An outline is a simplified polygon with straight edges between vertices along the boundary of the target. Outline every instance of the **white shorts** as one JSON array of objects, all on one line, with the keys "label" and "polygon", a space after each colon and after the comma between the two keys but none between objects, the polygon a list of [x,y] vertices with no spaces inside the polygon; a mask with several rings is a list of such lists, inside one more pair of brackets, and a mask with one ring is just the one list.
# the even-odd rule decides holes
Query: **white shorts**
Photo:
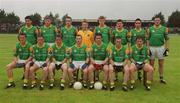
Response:
[{"label": "white shorts", "polygon": [[82,67],[85,63],[85,61],[73,61],[73,63],[76,69],[78,68],[82,68]]},{"label": "white shorts", "polygon": [[114,65],[117,66],[123,66],[123,62],[119,63],[121,62],[114,62]]},{"label": "white shorts", "polygon": [[25,63],[26,60],[18,60],[17,64],[18,63]]},{"label": "white shorts", "polygon": [[151,53],[150,59],[155,59],[156,58],[160,59],[164,59],[164,58],[163,54],[165,50],[164,46],[156,47],[152,47],[151,45],[150,49]]},{"label": "white shorts", "polygon": [[39,68],[42,67],[45,62],[46,61],[35,61],[34,65],[35,63]]},{"label": "white shorts", "polygon": [[95,63],[100,65],[103,64],[103,61],[97,60],[95,60]]}]

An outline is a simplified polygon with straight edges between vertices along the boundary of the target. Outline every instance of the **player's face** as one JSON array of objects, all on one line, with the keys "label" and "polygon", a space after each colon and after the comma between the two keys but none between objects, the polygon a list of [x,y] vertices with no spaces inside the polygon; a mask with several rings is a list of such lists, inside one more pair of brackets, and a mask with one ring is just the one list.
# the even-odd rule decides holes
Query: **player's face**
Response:
[{"label": "player's face", "polygon": [[116,25],[117,28],[123,28],[123,23],[121,22],[117,22]]},{"label": "player's face", "polygon": [[69,26],[73,23],[72,22],[70,18],[66,18],[66,25]]},{"label": "player's face", "polygon": [[82,37],[81,36],[77,36],[76,38],[76,42],[77,44],[81,44],[82,42]]},{"label": "player's face", "polygon": [[102,40],[102,37],[100,36],[96,36],[95,41],[97,44],[101,44]]},{"label": "player's face", "polygon": [[38,45],[43,45],[44,41],[43,37],[38,37],[37,40]]},{"label": "player's face", "polygon": [[141,39],[137,39],[136,41],[137,45],[142,45],[143,44],[143,40]]},{"label": "player's face", "polygon": [[24,35],[20,35],[19,38],[20,43],[25,43],[26,41],[26,36]]},{"label": "player's face", "polygon": [[105,19],[99,19],[99,24],[105,24]]},{"label": "player's face", "polygon": [[82,22],[82,28],[88,28],[88,23],[84,22]]},{"label": "player's face", "polygon": [[117,38],[115,42],[116,45],[121,45],[121,39],[119,38]]},{"label": "player's face", "polygon": [[46,19],[45,22],[46,27],[47,26],[51,25],[51,21],[52,22],[50,19]]},{"label": "player's face", "polygon": [[25,19],[26,25],[32,25],[32,21],[29,19]]},{"label": "player's face", "polygon": [[154,23],[156,26],[159,26],[161,22],[160,18],[155,18]]},{"label": "player's face", "polygon": [[140,28],[141,26],[141,21],[137,20],[139,21],[135,21],[135,28]]},{"label": "player's face", "polygon": [[56,42],[57,44],[61,44],[62,42],[62,40],[59,36],[57,39],[56,37]]}]

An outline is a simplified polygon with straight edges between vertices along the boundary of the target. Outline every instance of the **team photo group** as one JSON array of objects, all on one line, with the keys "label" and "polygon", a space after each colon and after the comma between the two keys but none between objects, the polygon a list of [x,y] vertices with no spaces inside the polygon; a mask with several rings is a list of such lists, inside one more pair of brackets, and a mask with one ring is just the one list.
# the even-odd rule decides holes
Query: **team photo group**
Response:
[{"label": "team photo group", "polygon": [[[7,64],[6,68],[7,76],[9,81],[6,87],[6,89],[15,87],[15,83],[13,77],[13,70],[16,68],[22,68],[23,70],[22,77],[23,75],[23,82],[22,89],[32,89],[37,88],[40,90],[47,88],[52,89],[57,86],[61,91],[68,88],[72,88],[79,89],[79,82],[83,88],[92,89],[98,89],[114,91],[116,87],[120,87],[124,91],[132,90],[136,88],[136,83],[137,79],[144,81],[145,90],[150,91],[153,83],[154,66],[156,58],[158,62],[159,83],[166,84],[163,73],[164,69],[164,57],[168,55],[169,48],[168,41],[169,40],[168,33],[168,28],[162,25],[161,24],[161,19],[158,17],[155,18],[152,26],[146,29],[142,27],[142,22],[140,18],[137,18],[134,23],[134,27],[130,29],[126,29],[123,20],[119,19],[116,22],[116,26],[113,28],[108,27],[106,24],[106,19],[104,16],[100,16],[97,21],[99,25],[94,28],[94,30],[90,30],[88,22],[86,19],[82,20],[81,25],[81,29],[77,29],[76,27],[72,25],[72,18],[68,16],[65,19],[65,26],[58,28],[52,24],[52,19],[49,17],[45,17],[43,22],[43,26],[39,27],[33,26],[32,19],[30,16],[25,16],[25,25],[19,29],[19,33],[17,38],[18,42],[13,46],[15,46],[14,53],[14,58],[11,63]],[[61,76],[55,79],[55,75]],[[42,71],[40,76],[38,70]],[[60,81],[56,82],[55,81],[60,78]],[[57,70],[62,74],[58,74]],[[121,82],[122,86],[117,82]],[[121,77],[117,75],[122,75],[122,79]],[[122,74],[117,74],[120,72]]]}]

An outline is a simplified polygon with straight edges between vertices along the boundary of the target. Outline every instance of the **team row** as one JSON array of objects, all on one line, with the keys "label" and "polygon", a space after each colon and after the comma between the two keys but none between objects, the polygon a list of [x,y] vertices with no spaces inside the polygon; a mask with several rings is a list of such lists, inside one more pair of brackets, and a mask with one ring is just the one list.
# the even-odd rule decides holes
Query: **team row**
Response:
[{"label": "team row", "polygon": [[83,73],[83,87],[87,87],[89,83],[89,90],[94,88],[95,77],[99,77],[96,75],[94,75],[94,72],[99,72],[97,71],[102,70],[104,75],[103,80],[103,89],[107,89],[109,84],[110,90],[114,90],[115,86],[114,84],[115,76],[115,72],[120,71],[124,71],[123,86],[123,90],[128,91],[128,83],[130,80],[130,89],[134,89],[135,78],[134,77],[135,71],[143,69],[147,74],[147,79],[145,83],[146,89],[150,91],[150,86],[153,76],[153,67],[148,64],[149,58],[149,52],[148,48],[144,44],[143,37],[138,36],[136,40],[136,44],[129,48],[129,46],[123,46],[121,42],[122,42],[122,38],[118,36],[115,40],[115,45],[111,44],[106,44],[102,42],[102,35],[97,33],[95,36],[95,42],[90,49],[86,45],[82,43],[82,36],[78,35],[76,37],[76,41],[75,45],[70,48],[66,47],[62,41],[61,35],[56,35],[56,42],[50,47],[46,42],[45,44],[43,36],[38,36],[37,40],[37,44],[32,46],[26,41],[26,35],[23,33],[19,35],[19,41],[16,46],[15,58],[13,62],[7,65],[7,71],[9,82],[6,88],[13,87],[15,86],[13,79],[13,69],[17,67],[25,67],[24,77],[24,81],[23,88],[27,89],[29,85],[29,81],[31,80],[31,84],[30,88],[34,88],[36,86],[35,71],[42,67],[43,73],[42,79],[40,85],[40,89],[41,91],[44,87],[45,82],[48,77],[49,83],[49,88],[53,89],[54,85],[54,69],[62,69],[63,73],[61,78],[60,89],[64,89],[65,85],[64,85],[67,81],[66,77],[68,77],[69,83],[70,88],[75,81],[74,76],[77,70],[81,69]]}]

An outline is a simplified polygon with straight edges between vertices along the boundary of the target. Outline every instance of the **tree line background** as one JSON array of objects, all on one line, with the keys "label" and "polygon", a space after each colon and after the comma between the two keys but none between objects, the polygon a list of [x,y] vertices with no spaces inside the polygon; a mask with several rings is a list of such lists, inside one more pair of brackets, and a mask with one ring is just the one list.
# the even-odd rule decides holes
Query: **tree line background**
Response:
[{"label": "tree line background", "polygon": [[[22,20],[21,22],[19,16],[14,13],[15,12],[11,12],[9,13],[4,10],[5,9],[0,9],[0,33],[17,33],[19,28],[26,23],[22,22]],[[170,31],[173,33],[179,33],[180,35],[180,11],[176,10],[177,11],[172,12],[170,16],[168,17],[168,21],[165,21],[165,19],[164,15],[160,12],[156,14],[152,17],[152,21],[155,17],[160,17],[162,21],[162,24],[170,28]],[[67,15],[68,17],[68,14],[66,14],[62,17],[59,17],[59,14],[53,14],[51,11],[50,13],[45,16],[48,16],[52,18],[52,23],[58,27],[60,27],[64,25],[65,23],[65,19]],[[38,13],[35,13],[28,16],[31,16],[33,23],[33,25],[38,26],[44,25],[43,24],[43,20],[42,16]]]}]

